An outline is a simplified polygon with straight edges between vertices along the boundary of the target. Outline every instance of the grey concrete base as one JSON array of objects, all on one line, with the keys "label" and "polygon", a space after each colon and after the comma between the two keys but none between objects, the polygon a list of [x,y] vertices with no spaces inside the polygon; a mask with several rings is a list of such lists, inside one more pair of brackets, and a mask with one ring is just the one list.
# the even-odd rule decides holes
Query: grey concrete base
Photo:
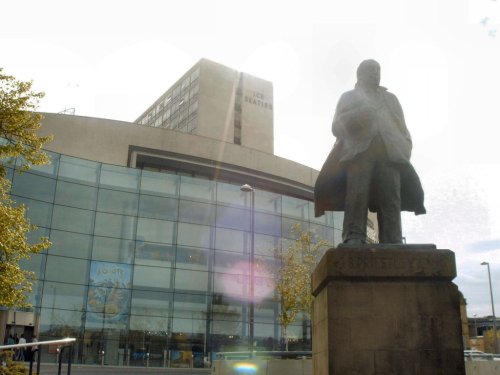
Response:
[{"label": "grey concrete base", "polygon": [[359,248],[348,247],[329,249],[313,273],[314,314],[313,319],[313,359],[315,375],[465,375],[458,289],[451,281],[456,275],[454,253],[448,250],[437,250],[427,245],[406,247],[402,245],[397,247],[372,246]]}]

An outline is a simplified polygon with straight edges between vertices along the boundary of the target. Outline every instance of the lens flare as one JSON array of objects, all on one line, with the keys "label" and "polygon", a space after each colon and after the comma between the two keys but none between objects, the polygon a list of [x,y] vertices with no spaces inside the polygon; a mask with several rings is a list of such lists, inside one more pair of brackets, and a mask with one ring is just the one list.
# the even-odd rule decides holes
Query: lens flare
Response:
[{"label": "lens flare", "polygon": [[233,369],[235,370],[236,374],[253,374],[257,373],[258,366],[257,365],[253,363],[243,362],[239,362],[234,364]]},{"label": "lens flare", "polygon": [[[251,264],[247,261],[241,261],[233,264],[229,263],[227,266],[227,271],[219,275],[215,281],[217,290],[222,291],[225,296],[244,301],[249,301],[252,299],[250,295],[250,274]],[[274,290],[273,278],[268,270],[258,264],[254,264],[254,281],[253,302],[260,302],[273,294]]]}]

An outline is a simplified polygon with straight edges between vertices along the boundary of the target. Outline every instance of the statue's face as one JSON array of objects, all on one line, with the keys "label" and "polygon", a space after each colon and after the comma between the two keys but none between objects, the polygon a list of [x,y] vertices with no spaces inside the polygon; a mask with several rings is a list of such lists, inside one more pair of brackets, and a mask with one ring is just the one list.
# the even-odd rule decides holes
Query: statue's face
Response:
[{"label": "statue's face", "polygon": [[362,67],[360,71],[360,78],[363,82],[369,86],[374,87],[378,87],[380,83],[381,75],[381,71],[380,67],[381,66],[374,62],[373,63],[365,64]]}]

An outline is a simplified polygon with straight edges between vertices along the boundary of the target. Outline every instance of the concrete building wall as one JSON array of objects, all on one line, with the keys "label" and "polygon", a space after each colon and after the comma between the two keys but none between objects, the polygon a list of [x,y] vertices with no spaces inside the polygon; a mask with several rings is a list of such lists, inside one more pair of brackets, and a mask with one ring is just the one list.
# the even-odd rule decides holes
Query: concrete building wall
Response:
[{"label": "concrete building wall", "polygon": [[234,70],[207,60],[202,60],[200,64],[200,69],[199,110],[197,135],[218,139],[227,142],[233,143],[234,135],[234,109],[235,95],[238,83],[238,73]]},{"label": "concrete building wall", "polygon": [[128,153],[130,145],[182,154],[231,164],[240,167],[261,172],[311,187],[315,184],[318,171],[295,162],[267,153],[239,145],[210,138],[161,128],[157,128],[113,120],[45,113],[41,128],[40,135],[54,134],[54,140],[45,146],[47,150],[91,160],[117,165],[126,166],[128,161]]},{"label": "concrete building wall", "polygon": [[273,87],[271,83],[247,74],[243,74],[242,111],[242,145],[252,148],[266,151],[273,154],[274,147],[273,124]]}]

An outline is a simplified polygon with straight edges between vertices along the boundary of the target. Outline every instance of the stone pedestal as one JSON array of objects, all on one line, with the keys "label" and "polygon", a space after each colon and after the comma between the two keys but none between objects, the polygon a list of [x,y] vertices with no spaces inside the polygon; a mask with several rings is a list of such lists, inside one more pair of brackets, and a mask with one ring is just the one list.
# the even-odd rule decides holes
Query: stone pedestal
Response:
[{"label": "stone pedestal", "polygon": [[313,319],[313,359],[315,375],[465,375],[461,327],[459,294],[457,286],[450,281],[456,276],[454,253],[448,250],[436,250],[434,245],[366,245],[351,247],[342,245],[327,252],[313,273],[312,286],[315,297]]}]

